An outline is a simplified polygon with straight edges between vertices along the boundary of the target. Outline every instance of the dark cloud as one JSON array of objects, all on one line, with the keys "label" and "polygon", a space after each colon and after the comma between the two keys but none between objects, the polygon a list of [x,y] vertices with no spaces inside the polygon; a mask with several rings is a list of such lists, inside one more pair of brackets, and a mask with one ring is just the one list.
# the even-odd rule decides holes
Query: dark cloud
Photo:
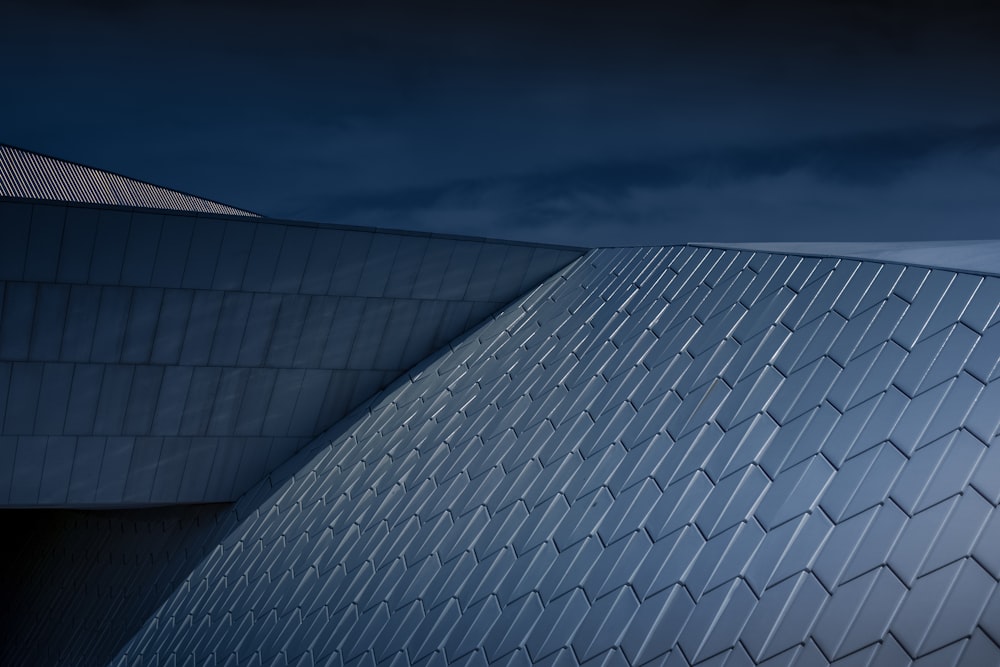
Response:
[{"label": "dark cloud", "polygon": [[[279,216],[416,227],[460,232],[593,242],[651,242],[732,236],[815,238],[817,234],[872,234],[871,228],[850,222],[880,216],[882,235],[935,234],[929,213],[914,227],[904,188],[922,186],[910,199],[926,198],[928,174],[975,184],[992,168],[1000,118],[1000,88],[994,82],[1000,61],[1000,12],[990,3],[835,2],[817,3],[673,3],[656,12],[631,3],[498,3],[488,10],[468,3],[304,3],[227,2],[134,3],[41,1],[29,6],[4,6],[8,34],[0,45],[11,102],[0,108],[0,140],[88,163]],[[994,199],[955,182],[952,189],[930,188],[969,220],[983,220]],[[936,229],[940,235],[969,234],[980,228],[971,222]]]},{"label": "dark cloud", "polygon": [[446,185],[368,196],[322,198],[302,201],[304,217],[337,219],[357,224],[416,226],[444,232],[503,233],[507,236],[555,241],[581,235],[591,243],[609,245],[678,242],[697,238],[704,241],[747,240],[826,240],[842,238],[861,240],[983,238],[994,237],[996,211],[1000,210],[1000,193],[990,185],[1000,179],[1000,123],[966,130],[927,129],[923,134],[886,133],[749,150],[693,153],[670,160],[599,164],[514,179],[465,180]]}]

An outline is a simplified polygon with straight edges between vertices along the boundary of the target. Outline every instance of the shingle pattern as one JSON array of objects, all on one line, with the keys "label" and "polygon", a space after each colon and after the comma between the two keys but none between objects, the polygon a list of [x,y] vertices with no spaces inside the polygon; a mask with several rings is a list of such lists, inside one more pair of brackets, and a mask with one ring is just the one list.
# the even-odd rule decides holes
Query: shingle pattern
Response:
[{"label": "shingle pattern", "polygon": [[687,247],[594,251],[419,367],[292,459],[236,503],[238,523],[123,649],[115,665],[770,665],[987,665],[1000,663],[1000,447],[995,446],[1000,416],[1000,280],[977,275],[869,262]]},{"label": "shingle pattern", "polygon": [[213,201],[172,190],[102,170],[43,155],[0,143],[0,197],[4,197],[166,210],[207,213],[259,218],[257,214]]},{"label": "shingle pattern", "polygon": [[353,408],[434,351],[581,255],[579,250],[345,227],[134,212],[60,205],[0,202],[0,505],[107,506],[232,500]]}]

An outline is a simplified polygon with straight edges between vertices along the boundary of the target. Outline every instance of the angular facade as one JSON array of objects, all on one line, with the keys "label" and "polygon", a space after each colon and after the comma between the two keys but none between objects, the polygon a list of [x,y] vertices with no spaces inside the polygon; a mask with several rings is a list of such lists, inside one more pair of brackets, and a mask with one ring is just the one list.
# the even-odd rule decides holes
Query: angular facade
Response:
[{"label": "angular facade", "polygon": [[[113,507],[231,501],[343,415],[428,355],[582,253],[571,249],[202,213],[8,199],[0,202],[0,494],[0,506]],[[57,164],[36,177],[78,169]],[[165,194],[154,202],[163,206],[175,200]]]},{"label": "angular facade", "polygon": [[[20,525],[27,537],[17,546],[5,630],[4,664],[224,665],[1000,665],[1000,446],[1000,278],[955,261],[950,268],[772,250],[673,246],[591,250],[462,332],[342,416],[332,418],[230,504],[87,512],[63,508],[46,524]],[[409,254],[400,243],[386,271]]]}]

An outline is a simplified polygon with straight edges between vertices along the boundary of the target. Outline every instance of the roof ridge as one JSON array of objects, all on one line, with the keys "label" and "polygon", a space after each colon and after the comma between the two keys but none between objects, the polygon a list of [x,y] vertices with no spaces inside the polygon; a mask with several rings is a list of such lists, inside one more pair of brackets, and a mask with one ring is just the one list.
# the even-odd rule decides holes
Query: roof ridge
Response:
[{"label": "roof ridge", "polygon": [[262,217],[260,214],[186,192],[128,176],[120,173],[0,142],[0,196],[95,204],[223,214],[250,217]]}]

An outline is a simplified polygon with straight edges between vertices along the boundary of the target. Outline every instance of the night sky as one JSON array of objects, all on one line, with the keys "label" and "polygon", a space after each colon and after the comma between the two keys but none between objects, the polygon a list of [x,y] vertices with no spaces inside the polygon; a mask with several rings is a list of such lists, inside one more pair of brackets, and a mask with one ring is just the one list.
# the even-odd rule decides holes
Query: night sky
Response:
[{"label": "night sky", "polygon": [[997,3],[832,2],[810,3],[677,2],[655,12],[627,2],[587,3],[507,2],[487,11],[466,3],[354,3],[320,9],[307,3],[83,3],[40,1],[30,8],[0,4],[0,56],[4,64],[0,141],[129,175],[276,217],[590,245],[632,245],[703,241],[918,240],[1000,238],[1000,10]]}]

